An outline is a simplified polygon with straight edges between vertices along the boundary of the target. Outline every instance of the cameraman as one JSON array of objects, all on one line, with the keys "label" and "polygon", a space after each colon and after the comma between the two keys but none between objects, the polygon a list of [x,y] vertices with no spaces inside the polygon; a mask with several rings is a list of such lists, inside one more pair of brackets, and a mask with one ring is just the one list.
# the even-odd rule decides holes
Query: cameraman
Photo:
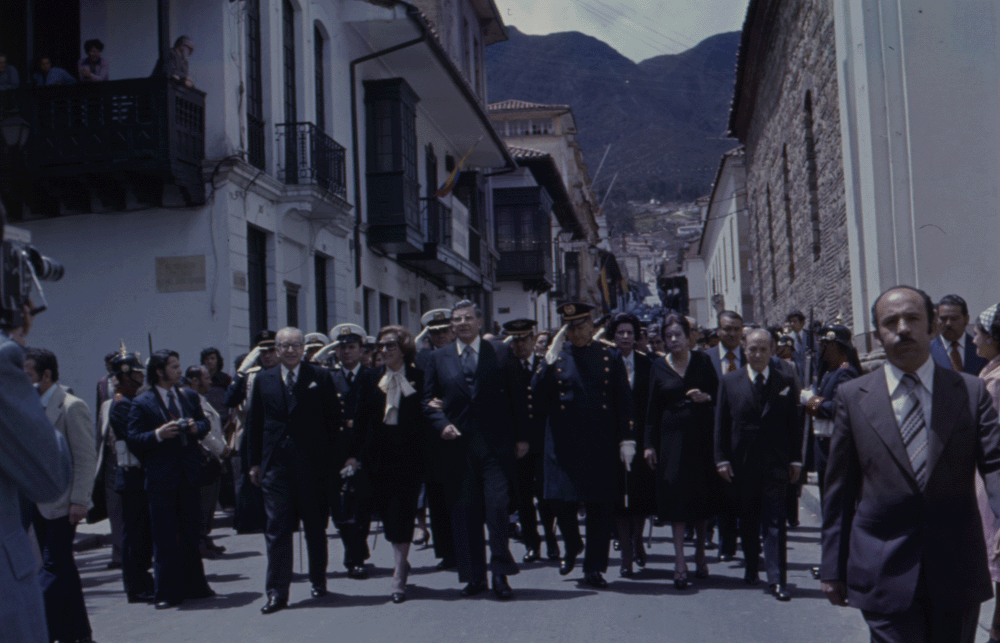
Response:
[{"label": "cameraman", "polygon": [[[43,600],[36,571],[37,562],[21,520],[21,496],[33,503],[54,501],[62,495],[69,485],[72,474],[72,464],[67,442],[47,418],[35,390],[23,369],[23,346],[32,322],[29,305],[23,305],[24,323],[19,327],[0,326],[0,542],[7,555],[0,563],[0,619],[6,640],[47,643],[48,639]],[[0,204],[0,243],[3,239],[4,213]]]}]

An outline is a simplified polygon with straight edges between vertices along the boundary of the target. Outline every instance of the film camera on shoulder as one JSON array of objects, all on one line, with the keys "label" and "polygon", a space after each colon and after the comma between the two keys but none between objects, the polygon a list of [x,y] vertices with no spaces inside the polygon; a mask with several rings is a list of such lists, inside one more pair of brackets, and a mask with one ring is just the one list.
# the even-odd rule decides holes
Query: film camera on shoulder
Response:
[{"label": "film camera on shoulder", "polygon": [[[47,309],[47,304],[41,284],[42,281],[57,281],[63,277],[64,269],[62,264],[44,255],[31,244],[30,232],[23,229],[3,225],[0,218],[0,282],[0,327],[16,328],[25,324],[23,309],[25,305],[31,306],[30,312],[33,316]],[[32,301],[33,288],[37,293],[37,297]]]}]

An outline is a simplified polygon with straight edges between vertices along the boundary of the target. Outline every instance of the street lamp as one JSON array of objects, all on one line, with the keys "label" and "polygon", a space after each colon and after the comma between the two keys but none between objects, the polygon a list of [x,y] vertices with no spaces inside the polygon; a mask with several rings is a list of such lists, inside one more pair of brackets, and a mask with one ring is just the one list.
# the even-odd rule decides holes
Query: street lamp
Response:
[{"label": "street lamp", "polygon": [[30,131],[30,127],[27,121],[15,114],[6,117],[0,123],[0,134],[8,147],[15,148],[22,148],[27,142]]}]

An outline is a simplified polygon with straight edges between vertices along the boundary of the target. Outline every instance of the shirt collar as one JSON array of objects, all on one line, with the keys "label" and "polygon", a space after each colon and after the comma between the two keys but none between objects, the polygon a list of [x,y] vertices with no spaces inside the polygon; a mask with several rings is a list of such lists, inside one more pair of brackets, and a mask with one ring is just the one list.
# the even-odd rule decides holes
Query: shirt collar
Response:
[{"label": "shirt collar", "polygon": [[[281,368],[282,380],[287,380],[289,369],[283,364],[281,364],[280,367]],[[296,380],[298,379],[298,374],[301,366],[300,362],[292,371]]]},{"label": "shirt collar", "polygon": [[[730,350],[720,343],[717,347],[719,350],[720,361],[727,359],[726,356]],[[737,349],[732,350],[737,362],[741,361],[740,360],[740,349],[738,346]]]},{"label": "shirt collar", "polygon": [[[758,374],[752,367],[748,362],[746,368],[751,381],[753,382]],[[765,382],[768,380],[769,374],[769,366],[765,366],[765,369],[760,373],[763,377]]]},{"label": "shirt collar", "polygon": [[[894,395],[901,382],[905,373],[899,368],[887,361],[885,363],[885,372],[888,389],[890,397]],[[934,360],[929,356],[922,366],[917,369],[916,374],[919,379],[921,384],[926,388],[929,393],[933,394],[933,388]]]},{"label": "shirt collar", "polygon": [[357,376],[361,366],[362,365],[359,361],[353,369],[345,369],[354,376]]},{"label": "shirt collar", "polygon": [[[964,332],[957,341],[958,347],[959,352],[963,354],[963,359],[964,361],[964,356],[966,336]],[[947,353],[951,350],[951,342],[947,341],[942,334],[939,338]]]},{"label": "shirt collar", "polygon": [[464,351],[466,346],[470,346],[477,356],[480,351],[481,337],[477,335],[471,344],[465,344],[462,340],[458,339],[456,341],[457,350],[460,357]]},{"label": "shirt collar", "polygon": [[168,395],[172,389],[166,389],[157,384],[155,387],[166,404],[169,400]]},{"label": "shirt collar", "polygon": [[59,385],[54,383],[45,393],[40,396],[41,404],[43,408],[47,408]]}]

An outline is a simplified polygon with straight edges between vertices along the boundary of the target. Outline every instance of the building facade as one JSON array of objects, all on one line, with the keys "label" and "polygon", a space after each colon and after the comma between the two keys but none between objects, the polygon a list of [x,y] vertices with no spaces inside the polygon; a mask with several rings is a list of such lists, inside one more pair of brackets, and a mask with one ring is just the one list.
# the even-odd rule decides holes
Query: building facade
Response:
[{"label": "building facade", "polygon": [[[492,0],[443,0],[420,7],[396,1],[302,2],[295,0],[248,0],[204,3],[176,0],[80,0],[76,39],[101,38],[113,65],[109,82],[3,92],[0,106],[23,119],[30,132],[24,147],[4,146],[1,192],[14,224],[29,230],[40,250],[66,263],[66,278],[47,287],[50,309],[32,332],[32,343],[56,351],[69,385],[84,391],[100,372],[101,358],[124,340],[129,349],[171,348],[180,352],[183,364],[195,363],[203,346],[218,345],[230,365],[259,329],[292,326],[325,332],[341,321],[360,323],[372,334],[383,324],[398,323],[418,331],[420,313],[469,296],[490,312],[497,260],[488,173],[516,165],[487,116],[481,48],[507,36]],[[149,75],[159,53],[182,34],[192,37],[196,52],[188,59],[193,90]],[[448,25],[446,39],[429,14]]]}]

